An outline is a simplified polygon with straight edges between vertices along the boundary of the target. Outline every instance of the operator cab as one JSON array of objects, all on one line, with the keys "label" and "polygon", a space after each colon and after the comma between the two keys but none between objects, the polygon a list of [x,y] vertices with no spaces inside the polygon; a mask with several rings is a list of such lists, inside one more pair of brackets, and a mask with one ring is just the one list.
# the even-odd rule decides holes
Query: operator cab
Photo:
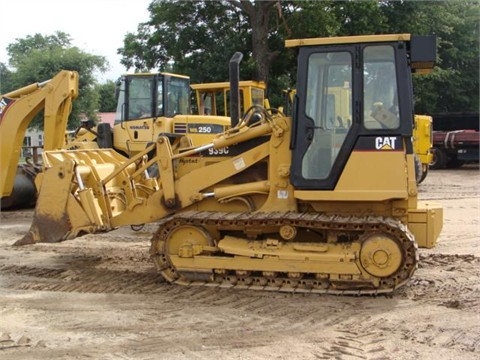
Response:
[{"label": "operator cab", "polygon": [[114,148],[128,155],[141,151],[149,144],[155,141],[159,133],[165,132],[165,129],[170,129],[170,133],[175,131],[173,118],[177,115],[187,115],[191,114],[190,93],[190,78],[185,76],[167,73],[136,73],[122,76],[118,81],[116,89],[117,105],[113,133]]},{"label": "operator cab", "polygon": [[[196,105],[198,114],[203,115],[210,115],[229,116],[231,91],[229,82],[217,82],[211,83],[192,84],[191,87],[195,93]],[[240,109],[240,113],[243,114],[253,105],[264,106],[266,85],[263,81],[239,81]]]},{"label": "operator cab", "polygon": [[116,124],[125,121],[134,121],[140,119],[144,119],[158,117],[172,117],[178,114],[190,115],[190,81],[188,77],[166,73],[151,74],[149,73],[142,73],[122,76],[117,83],[117,109],[115,119]]},{"label": "operator cab", "polygon": [[435,37],[411,37],[408,33],[400,35],[381,35],[295,40],[287,40],[286,47],[299,47],[297,81],[293,124],[294,130],[292,141],[293,154],[292,171],[292,183],[298,189],[333,190],[352,152],[386,150],[412,152],[413,98],[410,72],[430,70],[435,59]]}]

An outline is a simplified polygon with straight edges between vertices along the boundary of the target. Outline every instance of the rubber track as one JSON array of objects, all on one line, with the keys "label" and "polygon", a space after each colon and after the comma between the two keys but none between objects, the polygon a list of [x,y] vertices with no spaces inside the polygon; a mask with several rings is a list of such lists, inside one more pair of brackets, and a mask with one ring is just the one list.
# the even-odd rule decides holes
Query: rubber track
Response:
[{"label": "rubber track", "polygon": [[[162,220],[157,231],[151,241],[151,256],[160,271],[167,281],[184,286],[206,286],[271,291],[344,295],[372,295],[389,293],[402,286],[411,278],[417,267],[419,258],[417,245],[412,234],[404,224],[394,219],[377,216],[366,216],[362,217],[352,216],[322,215],[317,213],[277,212],[267,213],[240,213],[196,211],[189,211],[173,215]],[[299,281],[300,286],[293,286],[285,281],[292,279],[286,278],[282,285],[268,284],[268,279],[256,276],[253,285],[234,284],[216,277],[214,281],[187,281],[178,279],[179,272],[172,279],[169,275],[165,276],[164,271],[168,267],[170,272],[176,272],[168,262],[168,255],[157,251],[157,241],[165,242],[168,238],[171,231],[180,226],[184,225],[203,226],[213,226],[222,231],[236,231],[250,228],[257,229],[263,226],[276,226],[291,225],[298,228],[363,233],[371,231],[376,232],[380,231],[390,234],[399,241],[406,259],[402,262],[402,268],[390,277],[381,280],[381,287],[374,289],[359,288],[347,289],[340,289],[333,287],[331,283],[327,286],[319,281],[307,279]],[[161,266],[155,259],[161,258],[166,259]],[[268,285],[260,285],[266,281]]]}]

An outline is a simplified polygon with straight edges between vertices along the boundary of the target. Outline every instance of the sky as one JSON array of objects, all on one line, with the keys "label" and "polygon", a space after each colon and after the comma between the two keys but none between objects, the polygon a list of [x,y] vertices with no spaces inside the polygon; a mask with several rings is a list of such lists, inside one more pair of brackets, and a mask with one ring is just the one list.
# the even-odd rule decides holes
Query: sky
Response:
[{"label": "sky", "polygon": [[123,39],[128,32],[136,33],[138,24],[149,20],[149,13],[147,9],[152,0],[13,0],[4,5],[0,14],[0,62],[8,64],[7,46],[19,39],[38,33],[44,35],[53,35],[57,31],[61,31],[70,35],[72,44],[87,53],[106,57],[110,65],[110,69],[105,73],[96,75],[98,81],[115,80],[128,70],[120,64],[120,56],[116,53],[118,48],[123,47]]}]

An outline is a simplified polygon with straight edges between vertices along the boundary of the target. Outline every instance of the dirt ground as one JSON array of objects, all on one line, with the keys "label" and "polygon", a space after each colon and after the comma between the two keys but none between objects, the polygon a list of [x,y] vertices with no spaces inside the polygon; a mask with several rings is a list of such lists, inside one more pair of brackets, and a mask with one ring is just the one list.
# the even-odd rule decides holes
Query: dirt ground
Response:
[{"label": "dirt ground", "polygon": [[480,174],[478,166],[452,170],[432,171],[420,186],[420,198],[440,201],[444,208],[444,225],[439,244],[433,249],[420,249],[420,267],[406,286],[387,296],[366,297],[279,293],[204,287],[190,288],[167,284],[158,275],[148,257],[150,233],[155,230],[152,224],[139,233],[124,227],[108,234],[90,235],[58,244],[40,244],[23,247],[11,247],[12,243],[26,232],[34,211],[1,212],[0,228],[0,359],[186,359],[395,359],[480,359]]}]

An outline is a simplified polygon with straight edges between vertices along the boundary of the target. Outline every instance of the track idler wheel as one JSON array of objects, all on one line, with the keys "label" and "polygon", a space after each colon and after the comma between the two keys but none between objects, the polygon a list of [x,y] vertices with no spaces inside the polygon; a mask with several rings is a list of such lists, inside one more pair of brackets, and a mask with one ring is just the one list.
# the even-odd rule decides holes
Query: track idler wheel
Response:
[{"label": "track idler wheel", "polygon": [[[176,259],[190,260],[194,261],[194,256],[201,254],[204,247],[211,247],[213,242],[209,233],[205,229],[189,225],[181,225],[172,229],[166,234],[159,235],[159,230],[152,240],[151,251],[152,257],[157,267],[160,271],[163,277],[169,282],[182,281],[186,280],[177,270]],[[185,274],[188,278],[196,277],[193,264],[191,264],[192,271]]]},{"label": "track idler wheel", "polygon": [[398,243],[388,235],[381,233],[370,234],[363,240],[360,255],[360,262],[362,266],[370,275],[381,278],[389,277],[395,274],[400,268],[404,260],[404,255]]}]

